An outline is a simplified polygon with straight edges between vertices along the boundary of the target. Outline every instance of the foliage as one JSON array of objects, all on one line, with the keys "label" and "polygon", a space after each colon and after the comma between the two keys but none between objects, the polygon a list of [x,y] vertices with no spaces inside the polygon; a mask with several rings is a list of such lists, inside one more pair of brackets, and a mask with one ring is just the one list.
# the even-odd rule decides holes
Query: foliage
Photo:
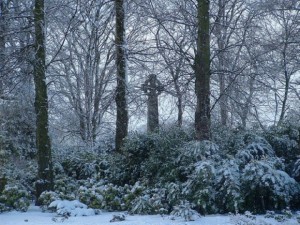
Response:
[{"label": "foliage", "polygon": [[174,208],[172,212],[170,214],[176,217],[181,217],[185,219],[185,221],[193,221],[200,217],[200,214],[196,211],[191,208],[194,206],[187,201],[183,201],[178,205],[174,206]]},{"label": "foliage", "polygon": [[299,183],[300,181],[300,159],[299,159],[297,160],[296,160],[293,166],[292,173],[292,177],[294,177],[296,181],[297,180]]},{"label": "foliage", "polygon": [[35,187],[34,188],[34,183],[36,179],[37,171],[37,164],[35,160],[24,159],[24,158],[17,156],[10,156],[7,160],[3,167],[1,169],[0,173],[0,177],[4,177],[7,179],[8,183],[20,185],[26,188],[27,192],[34,193]]},{"label": "foliage", "polygon": [[255,160],[261,160],[265,158],[272,157],[276,156],[275,155],[274,151],[269,143],[263,138],[259,137],[255,137],[245,148],[240,150],[236,155],[236,156],[240,161],[241,166],[246,165],[246,164]]},{"label": "foliage", "polygon": [[138,196],[132,201],[131,206],[130,212],[136,214],[165,214],[169,212],[168,210],[169,206],[167,202],[166,201],[166,190],[162,188],[152,188],[154,189],[145,190]]},{"label": "foliage", "polygon": [[218,160],[219,156],[219,149],[217,145],[212,142],[208,141],[201,141],[203,142],[195,141],[185,142],[184,144],[180,149],[179,155],[176,159],[176,160],[178,164],[178,170],[179,178],[181,178],[181,181],[185,181],[189,178],[187,177],[192,174],[197,166],[197,163],[202,161],[209,160],[213,161]]},{"label": "foliage", "polygon": [[258,219],[250,213],[246,211],[244,215],[239,214],[233,215],[231,215],[230,220],[231,223],[235,225],[272,225],[262,220]]},{"label": "foliage", "polygon": [[[284,161],[277,157],[276,153],[266,139],[253,131],[246,131],[234,134],[234,132],[228,134],[227,138],[219,145],[210,141],[192,141],[184,131],[162,130],[160,134],[155,133],[149,134],[132,134],[127,138],[123,151],[124,155],[106,153],[98,155],[91,152],[66,157],[61,164],[56,165],[57,171],[66,172],[67,176],[57,176],[56,184],[56,191],[63,200],[73,195],[90,207],[112,211],[117,210],[126,210],[132,213],[147,214],[169,213],[184,201],[188,201],[193,205],[193,209],[203,214],[232,212],[236,213],[248,210],[255,212],[262,212],[266,210],[280,210],[291,204],[291,200],[299,193],[298,183],[284,172],[285,166]],[[79,170],[85,165],[90,165],[94,163],[89,176],[82,176],[77,171],[75,175],[69,172]],[[224,148],[230,146],[237,149],[223,152]],[[66,179],[71,179],[71,185],[65,187]],[[232,139],[231,135],[237,135],[236,141]],[[235,155],[228,154],[235,151]]]},{"label": "foliage", "polygon": [[228,160],[224,160],[218,168],[216,175],[215,190],[216,188],[216,203],[221,213],[228,212],[234,212],[236,213],[242,208],[243,198],[241,191],[241,176],[238,165],[236,161],[232,159]]},{"label": "foliage", "polygon": [[21,185],[17,186],[6,185],[5,188],[0,196],[1,210],[2,211],[11,210],[15,210],[24,212],[28,210],[31,201],[31,197],[29,193],[26,191],[24,187],[20,186]]},{"label": "foliage", "polygon": [[69,154],[63,155],[61,163],[61,165],[67,175],[76,179],[85,179],[90,178],[94,176],[96,176],[100,169],[99,166],[99,157],[96,152],[92,151],[81,150],[71,151],[73,153]]},{"label": "foliage", "polygon": [[288,167],[288,172],[290,172],[292,165],[296,158],[300,155],[299,140],[300,135],[299,134],[299,128],[295,127],[295,124],[285,123],[280,126],[276,126],[278,127],[273,126],[268,129],[264,135],[274,150],[276,154],[277,157],[282,157],[285,161]]},{"label": "foliage", "polygon": [[245,199],[245,208],[249,209],[254,212],[263,212],[267,209],[280,209],[284,208],[288,206],[293,197],[299,193],[299,184],[285,172],[276,168],[274,164],[275,159],[271,159],[249,162],[242,171],[241,178],[243,194]]},{"label": "foliage", "polygon": [[191,201],[202,214],[213,213],[215,212],[215,199],[214,180],[216,173],[215,166],[213,162],[209,160],[204,161],[200,161],[194,164],[195,169],[189,177],[187,181],[183,185],[183,194],[186,196],[187,200]]},{"label": "foliage", "polygon": [[0,112],[1,116],[0,121],[0,150],[4,151],[8,154],[16,156],[23,157],[27,159],[32,159],[36,156],[35,139],[35,123],[34,108],[30,98],[30,96],[18,96],[16,101],[9,101],[5,104],[0,106]]},{"label": "foliage", "polygon": [[[176,180],[177,176],[175,168],[177,167],[173,159],[178,156],[178,149],[182,144],[184,142],[190,138],[184,131],[176,127],[172,127],[167,129],[163,129],[158,133],[145,134],[133,133],[128,136],[126,140],[122,151],[124,155],[117,157],[117,160],[122,161],[124,168],[121,168],[123,172],[122,177],[118,177],[118,184],[133,184],[141,179],[152,184],[158,181],[163,182],[168,182]],[[115,169],[120,171],[120,168]]]},{"label": "foliage", "polygon": [[[39,199],[44,209],[48,209],[49,204],[55,200],[78,200],[93,209],[102,209],[110,211],[126,211],[139,214],[166,214],[181,209],[185,206],[202,214],[234,212],[238,213],[249,210],[255,213],[260,213],[269,210],[282,210],[289,206],[297,210],[300,201],[298,196],[300,192],[299,184],[297,183],[300,172],[300,160],[295,161],[292,174],[296,181],[286,172],[286,161],[279,157],[266,137],[251,131],[221,133],[216,143],[212,141],[193,141],[187,133],[177,129],[163,130],[159,133],[145,134],[131,134],[126,140],[123,155],[112,152],[98,152],[94,150],[84,150],[80,148],[69,153],[70,149],[63,149],[55,152],[54,159],[55,186],[53,192],[44,192]],[[36,169],[36,165],[31,161],[25,160],[6,165],[6,173],[9,183],[24,184],[27,190],[33,191]],[[1,211],[6,210],[7,204],[1,203]],[[236,134],[237,140],[232,139]],[[226,151],[226,147],[233,148]],[[14,167],[17,163],[18,167]]]},{"label": "foliage", "polygon": [[56,178],[54,182],[54,189],[56,193],[58,193],[61,199],[70,200],[75,200],[76,197],[76,193],[79,187],[79,185],[77,181],[69,177],[65,176],[56,176]]},{"label": "foliage", "polygon": [[129,200],[134,198],[130,196],[132,187],[126,184],[124,187],[113,185],[115,184],[107,183],[100,181],[96,182],[89,187],[87,186],[82,186],[79,188],[78,195],[79,200],[87,205],[91,208],[100,209],[104,209],[109,211],[113,211],[128,210],[129,204],[130,204]]},{"label": "foliage", "polygon": [[57,193],[52,191],[46,191],[42,192],[39,198],[39,201],[41,205],[41,207],[44,211],[50,209],[47,207],[51,204],[50,203],[56,200],[60,200],[61,199]]},{"label": "foliage", "polygon": [[260,135],[257,131],[241,129],[241,128],[228,129],[228,127],[222,127],[216,126],[218,127],[214,127],[213,134],[213,139],[215,143],[219,146],[221,153],[222,151],[225,156],[225,154],[230,155],[235,155],[237,154],[239,150],[243,149],[248,145],[254,142],[255,139],[261,139]]}]

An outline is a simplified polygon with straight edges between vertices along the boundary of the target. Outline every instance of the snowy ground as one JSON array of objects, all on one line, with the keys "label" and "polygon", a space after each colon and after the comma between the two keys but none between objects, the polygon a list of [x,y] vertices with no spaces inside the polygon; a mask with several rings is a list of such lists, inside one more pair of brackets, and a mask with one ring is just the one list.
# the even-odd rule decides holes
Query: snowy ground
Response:
[{"label": "snowy ground", "polygon": [[[100,215],[88,216],[70,217],[66,219],[62,217],[57,217],[55,213],[43,213],[40,208],[35,206],[31,206],[28,211],[24,213],[20,212],[9,212],[0,214],[0,225],[55,225],[59,224],[72,225],[136,225],[234,225],[232,221],[229,216],[217,215],[208,216],[202,217],[194,221],[187,222],[182,219],[171,220],[169,216],[159,216],[161,215],[149,216],[135,215],[133,216],[127,215],[125,221],[115,222],[109,222],[117,213],[103,212]],[[258,221],[252,224],[263,224],[258,222],[260,220],[264,220],[266,225],[294,225],[298,224],[294,219],[287,221],[283,223],[279,223],[273,219],[265,219],[262,217],[258,217]]]}]

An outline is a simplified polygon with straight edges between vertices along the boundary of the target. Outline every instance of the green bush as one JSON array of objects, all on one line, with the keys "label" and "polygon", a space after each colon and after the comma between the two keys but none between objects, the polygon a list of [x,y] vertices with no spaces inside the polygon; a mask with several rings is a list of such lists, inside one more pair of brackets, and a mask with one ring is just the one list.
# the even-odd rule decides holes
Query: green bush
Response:
[{"label": "green bush", "polygon": [[174,206],[173,210],[170,214],[173,216],[177,217],[181,217],[185,219],[185,221],[193,221],[197,219],[198,218],[200,218],[200,214],[196,211],[192,209],[193,207],[194,206],[187,201],[181,201],[179,205]]},{"label": "green bush", "polygon": [[2,210],[7,209],[11,210],[15,210],[24,212],[28,210],[31,201],[31,197],[30,194],[26,191],[24,187],[20,186],[14,186],[6,185],[0,197],[0,203],[2,203],[1,211]]},{"label": "green bush", "polygon": [[39,197],[39,201],[41,204],[41,209],[42,207],[43,211],[48,210],[48,205],[49,207],[50,203],[56,200],[60,200],[62,198],[60,198],[58,193],[51,191],[44,191],[44,193],[43,191]]},{"label": "green bush", "polygon": [[215,171],[215,163],[209,160],[201,161],[195,163],[195,168],[192,174],[190,175],[188,180],[183,184],[183,193],[188,201],[195,205],[196,209],[202,214],[214,213],[216,212],[215,203],[215,191],[214,187],[215,177],[216,176]]},{"label": "green bush", "polygon": [[278,127],[272,126],[274,127],[270,127],[264,135],[265,137],[271,145],[275,152],[277,157],[282,157],[285,161],[286,166],[286,170],[290,175],[292,172],[293,166],[295,162],[300,154],[300,147],[299,145],[300,141],[299,128],[294,126],[295,125],[287,124],[283,124],[282,126]]},{"label": "green bush", "polygon": [[299,184],[292,178],[288,174],[281,170],[276,169],[275,163],[276,159],[271,158],[266,160],[254,161],[246,165],[242,172],[241,177],[241,181],[242,189],[244,200],[244,208],[253,212],[260,213],[264,212],[267,210],[278,210],[283,209],[289,205],[293,198],[299,194]]},{"label": "green bush", "polygon": [[131,203],[130,206],[130,212],[134,214],[164,214],[169,213],[169,209],[170,207],[167,201],[166,200],[166,189],[162,188],[155,188],[151,189],[146,189],[141,193],[139,195],[135,195],[135,197]]},{"label": "green bush", "polygon": [[[138,181],[142,181],[153,185],[158,182],[172,182],[177,180],[176,170],[177,166],[174,160],[179,155],[179,147],[185,142],[192,138],[182,130],[176,127],[173,127],[168,129],[163,129],[158,133],[144,134],[132,133],[127,137],[122,151],[123,155],[115,157],[119,163],[112,164],[112,174],[119,174],[118,179],[113,178],[117,176],[109,176],[112,178],[112,182],[117,182],[118,185],[130,184],[132,185]],[[117,168],[113,167],[118,164]]]},{"label": "green bush", "polygon": [[[131,186],[127,185],[123,186],[124,187],[114,185],[110,183],[106,184],[100,181],[94,184],[90,187],[81,186],[78,192],[78,196],[79,200],[91,208],[100,209],[104,209],[109,211],[113,211],[128,210],[129,206],[128,200],[130,195]],[[135,199],[132,196],[131,199]]]},{"label": "green bush", "polygon": [[104,197],[102,195],[92,188],[80,187],[79,191],[78,192],[78,196],[80,201],[85,204],[89,206],[88,207],[96,209],[101,209],[104,207],[103,204]]},{"label": "green bush", "polygon": [[75,200],[79,186],[78,182],[73,178],[72,178],[65,176],[61,175],[63,176],[57,176],[54,182],[54,189],[57,194],[58,192],[58,194],[61,199],[68,200]]},{"label": "green bush", "polygon": [[218,168],[216,174],[216,180],[215,184],[216,194],[216,203],[217,207],[221,213],[231,212],[236,213],[240,211],[243,201],[243,197],[241,191],[240,175],[239,167],[236,161],[232,159],[230,160],[224,160]]}]

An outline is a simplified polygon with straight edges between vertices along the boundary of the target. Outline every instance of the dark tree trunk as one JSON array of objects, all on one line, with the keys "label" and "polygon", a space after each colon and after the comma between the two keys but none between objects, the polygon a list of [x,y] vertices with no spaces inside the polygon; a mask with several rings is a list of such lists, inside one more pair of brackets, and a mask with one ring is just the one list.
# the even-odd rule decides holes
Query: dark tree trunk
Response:
[{"label": "dark tree trunk", "polygon": [[0,178],[0,195],[2,193],[5,188],[5,187],[7,183],[7,179],[5,177],[1,177],[3,178]]},{"label": "dark tree trunk", "polygon": [[0,18],[0,77],[0,96],[2,96],[3,92],[3,78],[5,71],[5,35],[7,23],[6,19],[7,13],[7,6],[4,1],[0,1],[0,11],[1,9]]},{"label": "dark tree trunk", "polygon": [[2,69],[2,65],[4,61],[5,43],[5,42],[6,23],[7,23],[5,16],[6,17],[7,10],[7,6],[5,5],[4,1],[0,1],[0,11],[1,9],[0,18],[0,56],[1,62],[0,60],[1,65],[1,69]]},{"label": "dark tree trunk", "polygon": [[[36,183],[36,195],[37,199],[43,191],[49,190],[53,190],[53,176],[52,165],[51,148],[50,139],[48,135],[48,101],[46,80],[45,71],[45,49],[44,6],[44,0],[35,0],[34,18],[35,30],[35,50],[36,52],[35,57],[34,70],[35,96],[36,126],[36,142],[38,161],[38,180]],[[38,200],[35,204],[39,205]]]},{"label": "dark tree trunk", "polygon": [[198,0],[198,31],[197,48],[197,52],[195,60],[195,75],[196,79],[195,84],[195,89],[197,101],[195,116],[196,140],[210,140],[210,124],[211,126],[210,117],[210,46],[209,23],[209,0]]},{"label": "dark tree trunk", "polygon": [[127,135],[128,131],[128,115],[126,95],[127,82],[126,79],[127,74],[126,73],[126,60],[125,37],[125,13],[124,0],[115,0],[116,20],[116,33],[115,37],[116,51],[117,80],[116,98],[115,99],[117,107],[116,130],[115,145],[116,151],[120,152],[123,144],[124,139]]},{"label": "dark tree trunk", "polygon": [[177,122],[178,127],[182,127],[183,119],[183,112],[182,99],[182,95],[179,95],[178,98],[177,109],[178,107]]}]

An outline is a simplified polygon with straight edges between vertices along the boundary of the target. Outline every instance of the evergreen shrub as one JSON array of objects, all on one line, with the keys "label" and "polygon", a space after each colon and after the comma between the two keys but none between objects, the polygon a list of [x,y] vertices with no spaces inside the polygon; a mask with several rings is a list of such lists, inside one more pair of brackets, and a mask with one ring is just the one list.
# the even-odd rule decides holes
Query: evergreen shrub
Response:
[{"label": "evergreen shrub", "polygon": [[0,197],[1,209],[1,211],[8,210],[15,210],[25,212],[27,211],[31,202],[31,197],[29,193],[24,187],[20,185],[16,185],[12,186],[10,185],[6,185]]}]

